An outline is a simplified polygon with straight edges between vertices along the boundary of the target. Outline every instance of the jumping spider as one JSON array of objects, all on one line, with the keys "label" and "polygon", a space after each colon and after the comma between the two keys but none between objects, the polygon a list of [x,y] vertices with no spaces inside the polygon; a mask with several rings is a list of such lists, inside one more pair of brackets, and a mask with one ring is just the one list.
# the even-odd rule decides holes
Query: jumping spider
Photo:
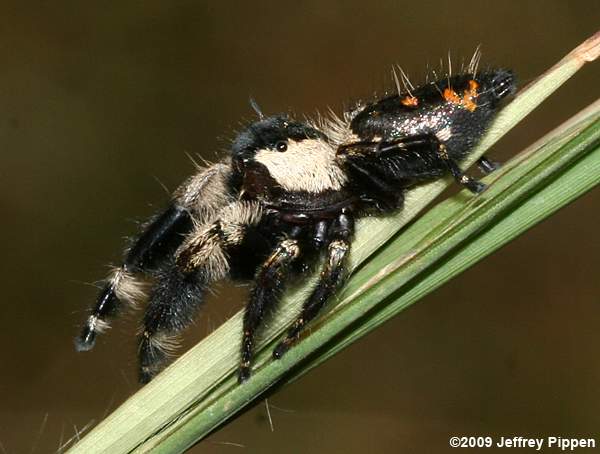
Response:
[{"label": "jumping spider", "polygon": [[[486,186],[462,172],[458,165],[478,141],[499,109],[500,101],[515,91],[514,75],[508,70],[491,70],[479,73],[472,66],[465,73],[446,77],[411,90],[407,87],[394,95],[357,107],[340,118],[332,117],[315,124],[295,121],[283,115],[263,117],[248,126],[233,142],[230,155],[220,162],[202,169],[176,190],[167,209],[152,220],[127,252],[122,266],[113,270],[75,345],[80,352],[93,348],[97,332],[102,332],[122,303],[146,298],[139,280],[148,276],[153,282],[139,340],[140,381],[148,382],[165,366],[167,350],[176,334],[190,324],[203,300],[204,291],[214,282],[226,277],[255,281],[244,313],[239,382],[249,379],[255,335],[266,311],[276,304],[289,277],[324,253],[325,258],[320,278],[289,331],[273,352],[274,358],[280,358],[341,284],[357,217],[388,212],[402,207],[405,189],[450,174],[473,193],[480,193]],[[478,162],[483,171],[492,172],[495,166],[484,157]]]}]

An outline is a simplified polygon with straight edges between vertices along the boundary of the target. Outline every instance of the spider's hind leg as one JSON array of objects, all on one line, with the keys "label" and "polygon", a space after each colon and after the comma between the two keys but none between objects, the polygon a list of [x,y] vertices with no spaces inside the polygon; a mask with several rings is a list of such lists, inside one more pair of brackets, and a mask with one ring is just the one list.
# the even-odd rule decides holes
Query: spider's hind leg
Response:
[{"label": "spider's hind leg", "polygon": [[457,162],[449,157],[445,145],[441,144],[437,144],[436,152],[441,160],[445,163],[456,182],[467,188],[471,192],[474,194],[478,194],[482,192],[487,188],[486,184],[468,175],[462,171]]},{"label": "spider's hind leg", "polygon": [[[468,175],[461,169],[456,160],[451,157],[445,144],[441,142],[435,134],[426,134],[419,136],[409,137],[396,141],[388,143],[384,142],[379,145],[378,153],[383,157],[393,155],[399,150],[416,151],[420,149],[429,149],[435,159],[449,171],[454,178],[456,182],[463,186],[475,194],[481,193],[486,187],[484,183]],[[484,166],[488,163],[490,168],[492,167],[492,162],[482,157],[480,165]]]},{"label": "spider's hind leg", "polygon": [[[381,193],[385,194],[391,192],[396,182],[411,181],[419,182],[428,181],[442,176],[449,171],[456,181],[474,193],[480,193],[485,189],[486,185],[462,171],[456,160],[451,157],[446,146],[436,135],[432,133],[405,137],[397,140],[380,142],[359,142],[341,146],[338,151],[338,155],[345,160],[351,173],[355,174],[360,179],[366,180],[370,187],[379,188]],[[480,166],[492,172],[494,166],[492,162],[484,158],[480,162]]]}]

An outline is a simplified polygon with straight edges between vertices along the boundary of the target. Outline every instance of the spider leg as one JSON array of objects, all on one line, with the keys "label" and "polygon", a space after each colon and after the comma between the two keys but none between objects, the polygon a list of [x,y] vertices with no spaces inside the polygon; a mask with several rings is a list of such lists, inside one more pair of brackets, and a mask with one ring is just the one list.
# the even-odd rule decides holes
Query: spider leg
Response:
[{"label": "spider leg", "polygon": [[209,167],[185,183],[176,191],[169,207],[161,214],[148,224],[126,254],[123,264],[114,270],[99,294],[96,304],[88,317],[80,335],[75,341],[75,346],[78,351],[86,351],[93,348],[97,334],[108,327],[108,318],[116,315],[122,302],[134,303],[146,296],[142,283],[136,279],[136,274],[153,272],[160,268],[175,251],[184,239],[184,235],[193,229],[193,218],[201,219],[207,216],[226,203],[228,195],[227,184],[229,169],[225,164],[220,163]]},{"label": "spider leg", "polygon": [[241,350],[241,360],[238,377],[240,384],[250,378],[250,369],[253,351],[255,333],[262,321],[266,310],[272,307],[278,300],[283,290],[284,280],[290,266],[300,254],[300,249],[298,240],[291,238],[287,238],[278,243],[271,254],[258,270],[256,276],[255,285],[251,292],[249,301],[244,312],[243,325],[243,334]]},{"label": "spider leg", "polygon": [[290,347],[298,338],[305,325],[315,318],[324,305],[340,286],[343,281],[347,256],[350,249],[350,242],[354,229],[353,218],[343,213],[338,217],[333,225],[327,251],[326,261],[321,273],[320,278],[309,299],[305,302],[300,314],[289,330],[286,336],[273,351],[273,358],[280,359]]},{"label": "spider leg", "polygon": [[127,254],[123,264],[120,268],[115,269],[100,293],[96,304],[86,321],[80,336],[76,340],[75,346],[78,351],[88,351],[94,346],[97,333],[101,332],[108,327],[107,318],[116,315],[122,300],[132,302],[145,297],[144,289],[134,277],[134,273],[142,271],[153,270],[175,249],[181,240],[183,234],[192,228],[192,222],[188,211],[179,206],[172,205],[149,225],[133,245]]},{"label": "spider leg", "polygon": [[326,242],[329,224],[326,220],[322,220],[317,222],[312,239],[312,244],[315,249],[318,250],[322,249]]},{"label": "spider leg", "polygon": [[249,231],[259,222],[262,212],[258,204],[247,202],[234,202],[218,212],[216,220],[209,224],[198,226],[179,248],[168,266],[162,267],[157,276],[157,283],[150,296],[139,340],[139,371],[140,381],[144,383],[149,381],[164,367],[168,355],[177,345],[177,334],[192,323],[200,306],[203,302],[205,290],[210,284],[227,276],[230,271],[228,256],[228,249],[239,245],[244,239]]},{"label": "spider leg", "polygon": [[437,154],[446,165],[456,181],[457,182],[465,187],[474,194],[478,194],[485,190],[486,186],[484,183],[469,176],[462,171],[456,161],[450,158],[445,145],[438,143],[436,151]]},{"label": "spider leg", "polygon": [[381,189],[384,193],[388,192],[384,186],[390,186],[399,181],[414,182],[426,181],[442,175],[444,171],[449,171],[457,182],[474,193],[479,193],[485,189],[485,184],[465,174],[454,159],[449,156],[446,146],[439,140],[435,134],[425,134],[407,137],[392,141],[376,142],[362,141],[341,146],[338,150],[338,156],[345,160],[351,171],[359,175],[359,178],[370,180],[369,183]]},{"label": "spider leg", "polygon": [[149,301],[143,320],[143,326],[139,341],[139,374],[140,382],[147,383],[163,368],[169,352],[175,349],[177,345],[176,335],[193,321],[198,309],[202,303],[206,287],[212,282],[223,277],[227,274],[228,268],[220,242],[214,240],[221,225],[216,223],[203,230],[193,238],[200,244],[202,249],[196,254],[207,254],[206,262],[196,268],[189,261],[183,269],[180,260],[175,261],[161,271],[157,277],[157,283],[150,296]]},{"label": "spider leg", "polygon": [[489,174],[497,170],[502,166],[499,162],[493,161],[489,159],[485,156],[482,156],[477,162],[479,168],[483,173],[488,174]]}]

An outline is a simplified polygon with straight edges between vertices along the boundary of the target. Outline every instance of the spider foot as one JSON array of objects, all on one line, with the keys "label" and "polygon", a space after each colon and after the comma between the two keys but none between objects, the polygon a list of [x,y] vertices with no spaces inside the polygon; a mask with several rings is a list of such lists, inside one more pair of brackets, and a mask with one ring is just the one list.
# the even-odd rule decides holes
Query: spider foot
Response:
[{"label": "spider foot", "polygon": [[272,355],[274,359],[280,359],[290,348],[294,342],[296,338],[286,337],[283,341],[278,344],[273,351]]},{"label": "spider foot", "polygon": [[499,162],[493,161],[484,156],[482,156],[477,162],[478,166],[483,173],[488,174],[489,174],[501,168],[501,164]]},{"label": "spider foot", "polygon": [[460,180],[461,184],[474,194],[479,194],[487,188],[486,184],[482,182],[467,176],[463,175]]},{"label": "spider foot", "polygon": [[82,331],[81,335],[74,340],[76,352],[80,352],[89,351],[94,347],[96,339],[96,332],[88,326],[85,326]]},{"label": "spider foot", "polygon": [[238,371],[238,383],[240,384],[244,383],[249,379],[251,375],[250,364],[248,363],[242,363]]}]

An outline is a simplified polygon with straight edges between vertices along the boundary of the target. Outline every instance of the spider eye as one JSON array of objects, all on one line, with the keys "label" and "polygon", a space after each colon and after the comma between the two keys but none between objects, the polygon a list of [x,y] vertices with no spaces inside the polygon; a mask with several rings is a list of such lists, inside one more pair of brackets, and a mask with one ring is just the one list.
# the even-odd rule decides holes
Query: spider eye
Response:
[{"label": "spider eye", "polygon": [[283,141],[279,141],[281,142],[277,142],[275,149],[280,152],[285,152],[287,149],[287,143]]}]

